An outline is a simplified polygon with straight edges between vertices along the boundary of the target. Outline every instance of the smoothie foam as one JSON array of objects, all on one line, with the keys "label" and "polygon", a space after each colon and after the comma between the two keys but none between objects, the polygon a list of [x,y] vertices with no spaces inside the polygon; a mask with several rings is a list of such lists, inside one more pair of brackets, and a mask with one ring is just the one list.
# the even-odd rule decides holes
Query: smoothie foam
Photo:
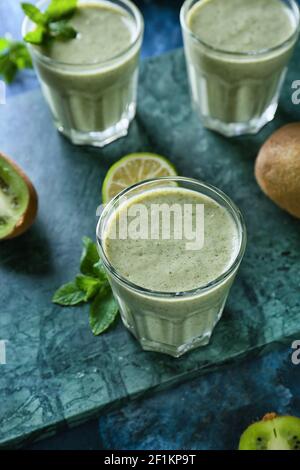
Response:
[{"label": "smoothie foam", "polygon": [[245,52],[258,51],[278,46],[289,38],[294,31],[296,26],[295,21],[289,10],[281,0],[253,0],[249,1],[241,0],[203,0],[192,7],[188,14],[187,23],[193,33],[207,44],[215,48],[230,52]]},{"label": "smoothie foam", "polygon": [[[114,268],[127,279],[140,286],[152,290],[170,292],[178,292],[190,290],[200,287],[209,283],[226,271],[236,256],[239,242],[236,224],[226,209],[211,199],[194,191],[180,188],[154,189],[132,199],[121,206],[109,223],[105,237],[104,245],[107,256]],[[111,233],[118,233],[122,219],[122,212],[142,203],[150,216],[152,206],[165,204],[170,208],[176,205],[182,209],[182,216],[185,203],[192,207],[193,226],[196,226],[195,222],[196,204],[204,205],[204,245],[200,249],[190,250],[186,248],[187,238],[183,235],[181,240],[174,239],[174,216],[170,216],[170,239],[162,239],[162,223],[157,232],[158,237],[154,239],[121,239],[112,237]],[[149,216],[149,237],[151,232]]]}]

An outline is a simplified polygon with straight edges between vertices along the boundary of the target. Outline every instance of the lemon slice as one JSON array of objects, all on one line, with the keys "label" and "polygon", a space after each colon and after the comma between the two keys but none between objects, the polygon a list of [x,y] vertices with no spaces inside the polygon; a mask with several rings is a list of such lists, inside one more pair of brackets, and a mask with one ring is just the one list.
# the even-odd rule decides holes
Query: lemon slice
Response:
[{"label": "lemon slice", "polygon": [[125,156],[115,163],[108,171],[104,180],[102,190],[102,197],[103,203],[106,203],[124,189],[134,184],[147,179],[168,176],[176,176],[177,173],[174,167],[166,158],[156,154],[148,153],[134,153]]}]

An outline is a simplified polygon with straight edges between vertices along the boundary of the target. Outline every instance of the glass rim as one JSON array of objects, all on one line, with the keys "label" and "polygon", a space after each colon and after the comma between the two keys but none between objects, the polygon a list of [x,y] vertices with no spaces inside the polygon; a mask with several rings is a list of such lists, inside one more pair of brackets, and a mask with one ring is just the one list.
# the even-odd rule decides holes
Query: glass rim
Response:
[{"label": "glass rim", "polygon": [[[200,180],[192,178],[176,176],[170,177],[163,177],[147,179],[132,185],[122,191],[106,204],[99,218],[96,229],[96,238],[103,263],[111,275],[124,285],[134,291],[143,295],[161,298],[174,298],[179,299],[199,295],[211,290],[224,282],[239,267],[245,252],[247,240],[247,232],[244,218],[240,210],[234,202],[221,190],[210,184]],[[203,286],[197,287],[189,290],[176,292],[152,290],[138,285],[130,281],[117,271],[107,258],[102,241],[102,237],[97,235],[101,232],[101,226],[108,213],[118,202],[120,198],[139,187],[150,184],[163,181],[183,182],[196,185],[200,188],[208,189],[212,193],[208,196],[218,203],[212,194],[217,195],[225,204],[226,208],[232,215],[238,227],[238,231],[240,240],[240,245],[238,250],[234,259],[226,271],[216,278]]]},{"label": "glass rim", "polygon": [[299,6],[295,0],[286,0],[291,7],[296,21],[295,29],[288,38],[279,44],[270,48],[267,48],[244,52],[234,51],[229,51],[225,49],[215,47],[211,45],[203,40],[192,31],[187,24],[186,17],[190,7],[195,0],[185,0],[180,10],[180,20],[181,26],[183,31],[190,35],[192,39],[209,50],[218,54],[227,55],[233,57],[241,57],[245,58],[256,57],[262,56],[276,51],[288,45],[292,40],[297,38],[300,30],[300,11]]},{"label": "glass rim", "polygon": [[[137,6],[130,0],[117,0],[122,4],[126,5],[130,9],[136,23],[136,35],[128,47],[116,55],[106,60],[93,63],[85,62],[87,63],[77,64],[55,60],[40,52],[33,44],[25,43],[32,53],[38,57],[38,59],[52,66],[56,65],[69,68],[88,67],[92,69],[101,66],[110,66],[127,54],[136,47],[143,34],[144,28],[144,22],[142,14]],[[23,39],[28,29],[28,25],[32,23],[30,19],[26,16],[25,16],[22,23],[21,31]],[[40,0],[36,4],[37,8],[46,4],[50,0]],[[100,0],[79,0],[79,3],[96,3]],[[114,3],[114,0],[103,0],[103,3]]]}]

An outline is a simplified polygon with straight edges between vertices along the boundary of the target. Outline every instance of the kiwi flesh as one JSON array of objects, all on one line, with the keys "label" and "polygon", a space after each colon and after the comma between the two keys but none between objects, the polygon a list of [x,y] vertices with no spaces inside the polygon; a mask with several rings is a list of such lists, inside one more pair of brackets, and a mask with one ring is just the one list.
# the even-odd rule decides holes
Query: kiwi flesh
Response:
[{"label": "kiwi flesh", "polygon": [[16,237],[26,231],[31,225],[36,217],[37,209],[37,195],[34,187],[29,179],[19,167],[11,159],[0,153],[0,240]]},{"label": "kiwi flesh", "polygon": [[289,416],[277,416],[276,413],[269,413],[264,416],[262,420],[252,424],[245,430],[241,436],[239,444],[239,450],[300,450],[300,418]]}]

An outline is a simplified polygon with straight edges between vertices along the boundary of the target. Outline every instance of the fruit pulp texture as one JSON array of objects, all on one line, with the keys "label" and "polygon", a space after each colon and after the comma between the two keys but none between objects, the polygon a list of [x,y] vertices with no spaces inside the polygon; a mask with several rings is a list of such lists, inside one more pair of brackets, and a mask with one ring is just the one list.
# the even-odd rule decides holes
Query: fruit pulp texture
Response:
[{"label": "fruit pulp texture", "polygon": [[12,230],[24,213],[29,203],[29,193],[27,185],[22,176],[18,174],[8,161],[0,157],[0,239],[8,235]]},{"label": "fruit pulp texture", "polygon": [[300,450],[300,419],[293,416],[278,416],[274,413],[270,413],[266,416],[274,415],[276,417],[268,418],[264,417],[261,421],[251,424],[243,433],[240,440],[239,447],[240,450]]},{"label": "fruit pulp texture", "polygon": [[[233,219],[226,209],[210,198],[191,190],[175,188],[163,189],[154,189],[142,195],[135,197],[117,211],[110,222],[105,238],[105,250],[111,263],[117,271],[130,281],[142,287],[152,290],[170,292],[181,292],[197,288],[209,283],[226,271],[231,264],[236,254],[238,243],[238,235],[236,225]],[[174,216],[170,216],[170,239],[162,239],[163,220],[155,230],[158,235],[151,239],[151,208],[163,204],[175,209],[175,205],[180,208],[182,217],[179,222],[184,226],[184,207],[189,204],[192,209],[192,230],[196,228],[196,205],[204,205],[204,245],[199,249],[187,249],[188,237],[183,233],[182,239],[174,239],[173,234],[177,220]],[[137,204],[142,204],[147,211],[149,228],[147,232],[150,239],[137,239],[112,237],[111,233],[119,234],[123,220],[122,216],[126,208],[127,214]],[[134,219],[128,215],[126,223]]]}]

